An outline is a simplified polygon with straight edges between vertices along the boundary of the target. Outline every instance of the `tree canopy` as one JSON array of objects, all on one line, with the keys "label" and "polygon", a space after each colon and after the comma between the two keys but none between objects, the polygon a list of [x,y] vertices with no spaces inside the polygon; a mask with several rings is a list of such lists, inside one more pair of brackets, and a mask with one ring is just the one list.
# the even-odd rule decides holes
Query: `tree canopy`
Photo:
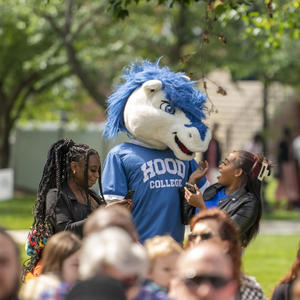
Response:
[{"label": "tree canopy", "polygon": [[277,80],[283,83],[299,86],[299,62],[297,58],[299,43],[300,0],[198,0],[160,0],[156,1],[128,0],[107,1],[91,0],[26,0],[0,0],[0,106],[0,167],[7,167],[9,154],[8,141],[9,135],[19,118],[36,118],[40,116],[44,119],[53,118],[53,113],[59,115],[60,110],[68,110],[72,113],[81,112],[76,106],[78,102],[91,99],[104,109],[107,95],[118,81],[121,70],[132,61],[144,59],[154,60],[162,56],[162,64],[170,65],[174,69],[186,71],[194,80],[203,79],[208,72],[217,67],[230,69],[234,79],[251,77],[268,82]]}]

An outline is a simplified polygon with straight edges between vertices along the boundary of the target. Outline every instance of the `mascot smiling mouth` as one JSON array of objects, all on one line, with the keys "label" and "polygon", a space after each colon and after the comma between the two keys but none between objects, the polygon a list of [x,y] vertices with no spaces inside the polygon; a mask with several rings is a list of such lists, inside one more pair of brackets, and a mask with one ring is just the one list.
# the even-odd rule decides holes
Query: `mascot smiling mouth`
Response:
[{"label": "mascot smiling mouth", "polygon": [[182,152],[188,155],[193,155],[193,152],[191,151],[187,148],[186,147],[179,139],[177,136],[176,132],[172,133],[175,135],[175,141],[178,146],[181,150]]}]

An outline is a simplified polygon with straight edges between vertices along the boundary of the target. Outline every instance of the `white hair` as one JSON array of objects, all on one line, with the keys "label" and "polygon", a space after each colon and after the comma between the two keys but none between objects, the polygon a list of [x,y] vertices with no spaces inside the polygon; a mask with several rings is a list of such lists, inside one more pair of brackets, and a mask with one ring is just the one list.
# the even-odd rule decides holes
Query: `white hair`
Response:
[{"label": "white hair", "polygon": [[121,271],[129,275],[135,275],[141,278],[146,276],[148,268],[148,259],[147,254],[143,246],[133,242],[129,234],[122,229],[117,227],[109,227],[99,232],[93,233],[88,236],[84,239],[80,262],[79,273],[81,279],[88,279],[104,271],[104,266],[112,266]]}]

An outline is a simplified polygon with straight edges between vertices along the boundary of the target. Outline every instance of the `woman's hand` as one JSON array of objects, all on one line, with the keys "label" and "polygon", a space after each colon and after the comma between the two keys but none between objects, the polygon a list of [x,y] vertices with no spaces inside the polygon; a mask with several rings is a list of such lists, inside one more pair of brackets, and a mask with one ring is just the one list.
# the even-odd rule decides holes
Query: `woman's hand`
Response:
[{"label": "woman's hand", "polygon": [[193,193],[189,191],[185,186],[184,190],[185,188],[185,198],[189,204],[193,206],[198,208],[199,210],[206,209],[206,206],[204,202],[202,194],[198,188],[196,184],[194,186],[196,190],[196,193]]},{"label": "woman's hand", "polygon": [[110,206],[117,205],[124,207],[130,210],[131,212],[133,205],[133,203],[131,199],[125,199],[123,200],[115,201],[107,204],[106,207]]},{"label": "woman's hand", "polygon": [[207,174],[208,168],[209,166],[207,161],[201,161],[198,163],[198,167],[190,176],[188,182],[192,184],[195,184],[202,178]]}]

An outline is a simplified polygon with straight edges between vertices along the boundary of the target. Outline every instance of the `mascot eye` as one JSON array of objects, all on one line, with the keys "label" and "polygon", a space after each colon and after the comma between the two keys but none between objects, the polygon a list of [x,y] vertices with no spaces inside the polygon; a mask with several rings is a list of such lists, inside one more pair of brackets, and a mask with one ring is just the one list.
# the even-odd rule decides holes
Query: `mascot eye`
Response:
[{"label": "mascot eye", "polygon": [[170,114],[174,114],[175,112],[175,108],[174,108],[170,105],[169,101],[165,100],[162,100],[160,105],[160,109],[161,109]]}]

